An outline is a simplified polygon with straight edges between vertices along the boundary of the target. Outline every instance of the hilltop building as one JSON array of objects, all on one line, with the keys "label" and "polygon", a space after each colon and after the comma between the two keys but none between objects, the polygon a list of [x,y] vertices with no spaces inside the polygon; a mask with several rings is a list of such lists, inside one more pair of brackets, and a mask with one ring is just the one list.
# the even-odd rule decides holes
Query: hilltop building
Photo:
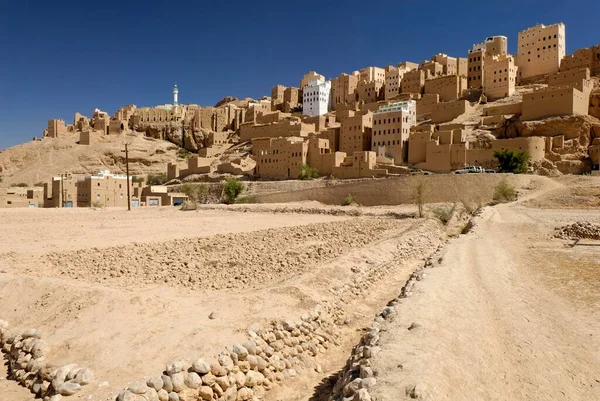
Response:
[{"label": "hilltop building", "polygon": [[330,109],[331,81],[326,81],[323,79],[315,79],[307,82],[303,89],[303,115],[313,117],[326,114]]},{"label": "hilltop building", "polygon": [[560,64],[566,53],[565,42],[565,25],[561,23],[546,26],[541,24],[526,29],[518,34],[518,48],[516,58],[516,64],[519,69],[519,82],[538,76],[559,72]]}]

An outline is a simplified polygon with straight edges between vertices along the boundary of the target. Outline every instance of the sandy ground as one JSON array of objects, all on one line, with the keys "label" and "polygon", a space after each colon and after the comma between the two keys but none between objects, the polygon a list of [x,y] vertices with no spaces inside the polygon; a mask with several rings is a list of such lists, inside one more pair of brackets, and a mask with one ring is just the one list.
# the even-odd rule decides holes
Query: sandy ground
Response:
[{"label": "sandy ground", "polygon": [[[414,296],[403,301],[397,317],[381,336],[381,351],[375,359],[374,367],[379,373],[373,395],[382,401],[408,399],[406,388],[418,384],[422,399],[439,400],[600,400],[600,287],[600,242],[584,241],[572,248],[573,241],[552,239],[555,227],[581,220],[600,223],[600,212],[596,210],[563,210],[564,203],[554,204],[548,199],[564,199],[571,190],[562,186],[564,180],[548,183],[524,198],[520,204],[510,204],[487,208],[477,222],[474,232],[451,241],[447,246],[442,261],[427,271],[427,276],[418,286]],[[553,205],[562,209],[536,209],[524,206],[540,203],[548,207]],[[411,331],[406,329],[414,322],[421,326]],[[587,180],[590,185],[600,182]]]},{"label": "sandy ground", "polygon": [[166,207],[162,208],[134,208],[131,212],[118,208],[91,209],[87,208],[59,209],[0,209],[0,223],[3,241],[0,241],[0,254],[11,252],[27,254],[44,254],[51,251],[59,251],[83,249],[91,246],[101,248],[132,243],[145,243],[193,237],[205,237],[219,234],[238,233],[263,229],[340,220],[340,217],[321,215],[270,216],[226,213],[215,211],[204,211],[200,214],[193,212],[183,212],[176,208]]},{"label": "sandy ground", "polygon": [[[94,370],[98,380],[78,394],[83,398],[112,400],[130,382],[161,373],[168,362],[184,358],[214,357],[223,349],[243,340],[245,328],[254,321],[265,323],[274,319],[296,319],[319,303],[344,302],[348,321],[342,346],[322,361],[323,373],[307,372],[295,383],[309,393],[314,385],[337,369],[332,355],[338,355],[341,361],[352,344],[357,328],[362,327],[414,269],[415,264],[441,243],[444,236],[437,223],[430,220],[400,219],[387,216],[333,216],[328,214],[205,210],[190,212],[162,209],[138,209],[130,213],[123,210],[39,210],[29,209],[2,211],[2,225],[6,235],[0,246],[0,316],[17,329],[40,328],[51,347],[47,360],[60,364],[75,362]],[[33,398],[12,382],[0,381],[0,400],[19,401]],[[366,298],[332,291],[366,278],[372,289]]]},{"label": "sandy ground", "polygon": [[[416,209],[411,205],[384,207],[337,207],[307,202],[290,204],[209,206],[190,213],[173,209],[105,210],[0,210],[3,239],[0,243],[0,315],[17,328],[39,327],[52,347],[48,359],[60,364],[72,362],[91,367],[99,379],[79,396],[110,400],[129,382],[160,373],[168,362],[186,357],[213,357],[224,348],[243,339],[247,324],[275,319],[295,319],[318,304],[343,304],[348,324],[341,328],[339,344],[318,359],[322,373],[310,369],[267,394],[267,400],[319,401],[327,399],[330,379],[337,373],[376,312],[398,293],[404,282],[425,257],[446,239],[439,222],[405,217]],[[441,258],[416,287],[415,295],[402,301],[398,314],[381,335],[381,350],[372,361],[378,373],[373,395],[382,401],[407,399],[406,387],[419,383],[424,399],[447,400],[600,400],[600,266],[600,241],[570,241],[553,238],[554,228],[578,221],[600,222],[600,212],[593,207],[600,184],[597,178],[565,177],[555,180],[532,176],[518,177],[520,202],[485,208],[472,232],[449,241]],[[1,401],[32,400],[31,394],[11,381],[0,380]],[[363,297],[339,290],[359,281],[368,290]],[[406,330],[414,321],[421,326],[415,330]]]}]

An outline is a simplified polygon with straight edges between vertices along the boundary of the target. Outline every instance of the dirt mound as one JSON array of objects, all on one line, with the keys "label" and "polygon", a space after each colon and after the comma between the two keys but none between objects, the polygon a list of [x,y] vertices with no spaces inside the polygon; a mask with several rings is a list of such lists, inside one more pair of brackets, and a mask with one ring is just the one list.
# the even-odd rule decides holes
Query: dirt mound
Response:
[{"label": "dirt mound", "polygon": [[555,238],[568,239],[589,239],[600,240],[600,225],[591,223],[579,221],[575,223],[561,227],[557,227],[558,232],[554,235]]},{"label": "dirt mound", "polygon": [[400,221],[391,219],[355,219],[342,222],[312,224],[307,226],[265,230],[240,234],[219,235],[208,238],[181,239],[160,243],[138,244],[101,249],[95,248],[66,252],[50,253],[47,258],[56,275],[121,286],[161,283],[180,288],[203,289],[245,288],[263,284],[267,281],[279,279],[308,270],[318,262],[335,258],[350,250],[380,239],[384,232],[406,225]]}]

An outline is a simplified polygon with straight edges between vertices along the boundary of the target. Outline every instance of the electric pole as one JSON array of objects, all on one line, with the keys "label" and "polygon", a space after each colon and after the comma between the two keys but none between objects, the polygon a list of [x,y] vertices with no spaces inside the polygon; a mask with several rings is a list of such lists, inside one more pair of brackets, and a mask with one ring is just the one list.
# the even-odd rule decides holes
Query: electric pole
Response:
[{"label": "electric pole", "polygon": [[61,208],[64,207],[64,194],[65,196],[64,189],[64,173],[61,173],[61,187],[60,206]]},{"label": "electric pole", "polygon": [[128,211],[131,211],[131,205],[130,190],[129,173],[128,152],[128,146],[129,145],[125,144],[125,151],[124,149],[125,155],[126,171],[127,191],[128,207]]}]

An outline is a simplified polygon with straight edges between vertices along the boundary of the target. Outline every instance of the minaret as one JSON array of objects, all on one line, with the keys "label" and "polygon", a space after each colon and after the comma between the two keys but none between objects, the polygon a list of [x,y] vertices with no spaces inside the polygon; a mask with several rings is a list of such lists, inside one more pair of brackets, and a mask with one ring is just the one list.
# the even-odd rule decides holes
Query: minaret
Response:
[{"label": "minaret", "polygon": [[175,85],[173,90],[174,102],[174,106],[177,106],[178,104],[178,88],[176,84]]}]

